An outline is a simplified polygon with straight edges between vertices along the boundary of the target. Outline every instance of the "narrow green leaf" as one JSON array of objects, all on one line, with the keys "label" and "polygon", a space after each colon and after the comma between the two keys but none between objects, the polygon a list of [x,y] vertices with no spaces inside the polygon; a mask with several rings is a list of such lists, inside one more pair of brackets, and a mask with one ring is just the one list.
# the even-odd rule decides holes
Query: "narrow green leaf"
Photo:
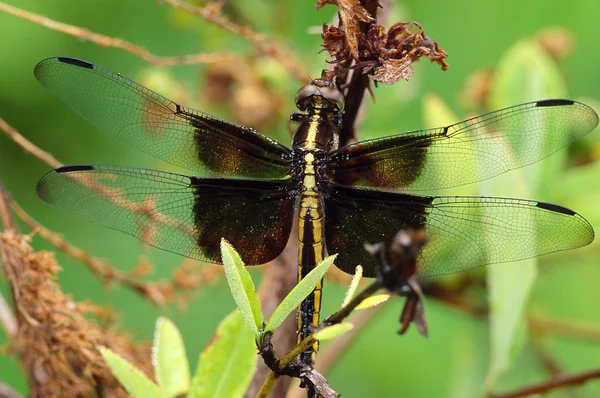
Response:
[{"label": "narrow green leaf", "polygon": [[337,255],[333,255],[326,258],[310,272],[308,274],[304,279],[298,283],[273,312],[266,325],[265,331],[272,331],[276,329],[292,311],[294,311],[300,304],[313,290],[318,283],[323,277],[329,268],[333,263]]},{"label": "narrow green leaf", "polygon": [[152,358],[156,379],[159,386],[166,392],[169,397],[175,397],[187,393],[190,387],[190,378],[189,365],[186,354],[183,340],[179,331],[175,325],[169,319],[162,317],[158,317],[156,324],[152,354]]},{"label": "narrow green leaf", "polygon": [[551,184],[553,193],[551,201],[555,202],[570,208],[585,216],[588,221],[594,226],[600,225],[600,212],[597,211],[598,207],[597,204],[600,203],[600,184],[598,184],[600,173],[600,162],[597,162],[568,169],[561,177],[560,184]]},{"label": "narrow green leaf", "polygon": [[354,295],[357,289],[359,284],[362,277],[363,271],[362,266],[358,265],[355,270],[355,274],[353,275],[351,283],[349,288],[346,294],[343,302],[341,307],[345,307],[350,301]]},{"label": "narrow green leaf", "polygon": [[343,322],[343,323],[332,325],[324,328],[314,333],[313,337],[320,341],[324,341],[331,340],[353,329],[354,325],[349,322]]},{"label": "narrow green leaf", "polygon": [[192,387],[187,398],[238,397],[243,397],[248,386],[252,379],[256,366],[256,348],[253,335],[245,325],[240,312],[236,310],[228,315],[220,324],[212,340],[200,355],[197,369],[192,381]]},{"label": "narrow green leaf", "polygon": [[[492,110],[530,101],[552,98],[563,98],[567,96],[566,85],[557,64],[536,40],[530,39],[520,41],[507,51],[498,64],[490,90],[489,102]],[[541,192],[540,188],[546,189],[540,182],[547,181],[554,181],[563,170],[567,159],[567,150],[561,150],[544,160],[519,170],[524,176],[527,184],[532,187],[531,193],[540,193],[547,199],[546,192]],[[537,142],[532,143],[530,135],[520,135],[512,134],[511,147],[518,151],[525,147],[530,151],[533,144],[543,147],[548,140],[552,140],[553,120],[544,120],[544,126],[548,134]]]},{"label": "narrow green leaf", "polygon": [[379,294],[381,295],[377,295],[369,297],[362,301],[355,309],[355,311],[363,310],[372,307],[376,306],[382,303],[387,301],[390,297],[390,294]]},{"label": "narrow green leaf", "polygon": [[[424,97],[422,105],[424,122],[426,127],[431,128],[446,126],[461,121],[465,117],[454,114],[447,104],[438,96],[433,94],[429,94]],[[455,245],[452,243],[448,243],[427,258],[429,262],[439,264],[448,264],[456,261]],[[435,191],[435,195],[453,195],[476,196],[480,194],[478,184],[474,183]],[[465,137],[461,144],[465,149],[464,153],[477,151],[475,142],[470,131],[464,131]],[[472,157],[468,156],[461,158],[459,152],[454,155],[457,163],[464,164],[467,169],[478,170],[478,166]],[[459,273],[455,273],[446,276],[439,281],[445,286],[449,286],[462,283],[463,276]],[[434,167],[437,174],[441,181],[448,172],[447,167],[444,162],[440,162],[436,165],[428,164],[428,167]],[[470,272],[481,272],[482,278],[485,273],[484,269],[477,269]]]},{"label": "narrow green leaf", "polygon": [[131,395],[136,398],[167,398],[166,393],[139,369],[108,348],[104,347],[97,347],[105,361],[109,366],[113,374],[127,391]]},{"label": "narrow green leaf", "polygon": [[242,315],[243,320],[250,329],[255,338],[259,338],[263,323],[259,302],[257,296],[255,287],[250,275],[246,269],[245,265],[239,255],[235,250],[224,238],[221,242],[221,250],[225,273],[231,291],[235,301]]},{"label": "narrow green leaf", "polygon": [[[492,265],[487,267],[488,298],[490,310],[489,316],[491,340],[489,370],[484,384],[485,394],[493,391],[498,379],[510,366],[520,351],[515,338],[524,324],[522,319],[527,299],[537,277],[537,258],[517,262]],[[532,192],[535,187],[528,185],[522,170],[515,170],[482,183],[482,195],[490,196],[532,197]],[[516,245],[534,245],[538,236],[529,236],[528,239],[511,240],[507,247],[512,247]],[[535,230],[532,225],[529,230]],[[521,228],[528,228],[524,224]],[[528,221],[523,219],[523,223]]]},{"label": "narrow green leaf", "polygon": [[[528,297],[537,277],[537,259],[531,259],[519,262],[488,266],[488,273],[491,337],[490,362],[484,386],[484,394],[491,392],[495,387],[500,376],[509,368],[521,349],[523,340],[518,337],[524,333],[524,324],[522,320]],[[495,109],[529,101],[548,98],[565,97],[565,86],[555,63],[534,40],[523,40],[507,51],[499,63],[490,91],[490,104]],[[483,195],[534,198],[545,195],[540,191],[540,183],[547,179],[555,179],[562,171],[565,160],[565,151],[560,151],[547,159],[533,165],[504,174],[482,183]],[[533,143],[529,135],[512,135],[513,139],[506,140],[505,144],[515,153],[525,148],[536,150],[531,146],[536,145],[542,148],[548,140],[552,140],[552,120],[545,121],[547,134]],[[535,245],[540,236],[532,236],[514,244]],[[518,131],[520,127],[515,125],[514,129]]]}]

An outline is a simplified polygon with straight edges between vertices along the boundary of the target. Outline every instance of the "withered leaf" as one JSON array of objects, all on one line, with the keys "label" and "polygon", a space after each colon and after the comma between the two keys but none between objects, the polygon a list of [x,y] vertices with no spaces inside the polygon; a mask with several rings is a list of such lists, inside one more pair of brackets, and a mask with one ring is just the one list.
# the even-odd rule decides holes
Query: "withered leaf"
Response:
[{"label": "withered leaf", "polygon": [[413,75],[414,71],[411,58],[407,56],[401,59],[387,59],[382,61],[380,66],[375,68],[373,75],[369,76],[372,80],[380,82],[384,84],[393,84],[401,79],[408,80]]},{"label": "withered leaf", "polygon": [[361,4],[359,0],[318,0],[315,6],[318,9],[322,8],[325,4],[332,4],[338,6],[338,13],[343,29],[344,34],[351,54],[357,60],[359,59],[358,44],[358,37],[361,33],[360,28],[360,22],[374,22],[375,20]]}]

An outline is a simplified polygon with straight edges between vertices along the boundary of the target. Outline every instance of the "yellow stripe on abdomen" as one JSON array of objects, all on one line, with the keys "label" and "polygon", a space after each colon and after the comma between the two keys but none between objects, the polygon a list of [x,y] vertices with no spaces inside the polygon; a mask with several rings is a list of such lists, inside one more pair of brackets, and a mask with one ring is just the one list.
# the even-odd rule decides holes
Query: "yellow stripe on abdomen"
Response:
[{"label": "yellow stripe on abdomen", "polygon": [[[298,273],[298,281],[302,280],[313,268],[323,260],[325,252],[323,213],[321,202],[316,194],[309,191],[301,197],[299,215],[299,250]],[[322,281],[320,281],[313,292],[302,302],[298,312],[298,342],[309,336],[319,324],[321,301]],[[318,348],[318,343],[315,343],[312,348],[301,356],[301,360],[306,363],[310,363],[314,362]]]}]

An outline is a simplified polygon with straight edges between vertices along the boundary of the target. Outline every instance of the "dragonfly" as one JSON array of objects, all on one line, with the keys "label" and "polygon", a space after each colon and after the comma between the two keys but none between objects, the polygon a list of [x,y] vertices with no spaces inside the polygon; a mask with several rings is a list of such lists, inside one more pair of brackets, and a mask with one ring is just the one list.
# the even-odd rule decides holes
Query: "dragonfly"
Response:
[{"label": "dragonfly", "polygon": [[[142,168],[87,164],[63,166],[44,175],[37,184],[37,195],[47,203],[101,225],[131,235],[152,246],[205,262],[221,263],[219,243],[225,237],[238,251],[247,265],[264,264],[280,256],[290,237],[295,216],[298,220],[298,279],[302,279],[328,254],[337,253],[336,266],[345,273],[354,273],[356,264],[362,264],[365,277],[376,277],[378,263],[363,247],[364,243],[384,242],[389,245],[397,232],[404,229],[424,230],[428,240],[417,259],[417,277],[429,277],[453,273],[489,264],[516,261],[558,251],[583,247],[594,240],[594,230],[586,219],[571,209],[555,204],[531,200],[496,197],[458,196],[433,196],[422,193],[481,181],[541,160],[588,133],[598,125],[598,114],[584,103],[564,99],[549,99],[521,104],[438,128],[414,131],[338,146],[345,97],[332,81],[317,78],[297,91],[295,102],[299,111],[290,117],[297,125],[290,148],[252,129],[181,105],[115,72],[88,62],[63,56],[42,60],[33,71],[38,81],[92,125],[157,158],[200,174],[192,176]],[[306,338],[319,323],[322,283],[302,303],[297,315],[299,340]],[[317,345],[301,355],[304,362],[314,361]]]}]

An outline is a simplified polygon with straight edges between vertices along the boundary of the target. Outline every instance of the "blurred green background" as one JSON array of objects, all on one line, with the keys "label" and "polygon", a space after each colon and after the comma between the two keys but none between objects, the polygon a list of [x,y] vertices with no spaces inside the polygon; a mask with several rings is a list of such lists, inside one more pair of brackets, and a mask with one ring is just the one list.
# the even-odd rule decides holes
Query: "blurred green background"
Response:
[{"label": "blurred green background", "polygon": [[[465,106],[464,92],[467,79],[476,72],[522,61],[532,76],[537,76],[536,63],[527,61],[529,40],[546,27],[564,27],[573,38],[570,55],[560,61],[544,60],[540,66],[559,73],[558,92],[594,106],[600,98],[600,52],[596,51],[600,3],[594,0],[563,2],[505,0],[501,2],[428,0],[396,2],[388,21],[415,20],[422,24],[427,34],[449,53],[450,69],[446,72],[424,60],[418,63],[412,80],[376,90],[377,103],[370,105],[363,125],[362,138],[387,135],[430,126],[437,118],[423,106],[437,103],[428,94],[438,95],[460,121],[471,111],[485,111],[486,107]],[[60,55],[76,57],[97,63],[139,81],[151,71],[167,77],[186,90],[186,104],[229,119],[233,110],[202,100],[202,66],[180,66],[168,69],[154,68],[131,54],[82,41],[0,12],[0,116],[35,144],[56,156],[63,163],[102,163],[148,167],[165,166],[92,127],[44,89],[33,79],[33,66],[44,58]],[[327,377],[333,387],[345,397],[474,397],[479,393],[489,367],[490,331],[486,319],[473,317],[430,299],[426,301],[431,336],[425,340],[412,328],[403,338],[396,335],[402,301],[397,298],[372,321]],[[248,41],[215,28],[204,21],[152,1],[131,0],[127,1],[12,0],[7,3],[61,21],[138,44],[158,55],[171,56],[206,52],[233,51],[249,54],[255,51]],[[184,313],[175,308],[159,310],[133,292],[120,288],[107,288],[82,265],[58,251],[57,257],[64,270],[59,279],[63,289],[77,300],[91,300],[111,306],[120,313],[119,324],[140,339],[151,339],[156,316],[166,313],[181,329],[192,365],[221,319],[235,307],[225,281],[203,288]],[[65,235],[72,243],[99,257],[109,258],[120,270],[132,269],[144,250],[136,239],[98,227],[41,203],[35,196],[34,186],[48,168],[0,133],[0,178],[19,204],[44,225]],[[600,290],[596,288],[600,277],[600,244],[596,242],[581,250],[545,256],[539,261],[540,271],[528,304],[528,313],[549,316],[574,324],[600,324]],[[308,33],[308,29],[330,22],[336,9],[330,6],[316,12],[312,2],[273,2],[254,0],[227,1],[225,10],[237,22],[247,25],[294,51],[307,73],[314,77],[326,66],[318,35]],[[600,365],[600,341],[547,334],[515,351],[513,366],[499,379],[498,392],[547,379],[539,354],[540,350],[550,355],[566,373],[584,370]],[[580,165],[540,182],[529,199],[557,202],[579,211],[600,231],[600,148],[598,131],[577,145]],[[293,95],[301,83],[287,76],[281,68],[269,64],[270,84],[285,101],[278,105],[286,115],[294,111]],[[28,388],[15,360],[0,355],[0,380],[25,393]],[[182,258],[153,250],[149,254],[156,267],[152,278],[168,277]],[[523,80],[506,78],[496,92],[520,102],[542,98],[529,98]],[[325,289],[324,315],[331,312],[340,304],[344,288],[328,283]],[[600,382],[592,382],[570,394],[562,390],[549,396],[600,397]],[[263,131],[289,144],[285,116],[277,126]],[[40,238],[33,238],[34,248],[56,250]],[[502,196],[519,196],[508,183]],[[8,298],[6,282],[2,282],[2,293]],[[7,341],[0,331],[0,345]]]}]

